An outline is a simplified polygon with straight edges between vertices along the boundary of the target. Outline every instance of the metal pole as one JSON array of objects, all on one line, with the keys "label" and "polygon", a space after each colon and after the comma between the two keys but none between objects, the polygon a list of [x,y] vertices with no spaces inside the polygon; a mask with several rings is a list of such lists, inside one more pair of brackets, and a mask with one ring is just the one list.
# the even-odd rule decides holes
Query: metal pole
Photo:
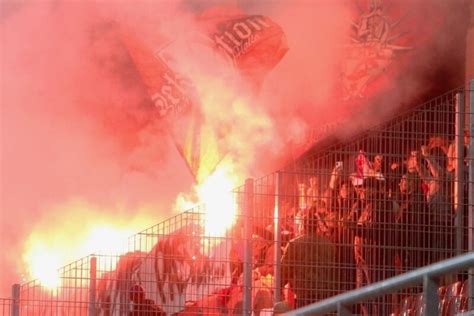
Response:
[{"label": "metal pole", "polygon": [[456,255],[463,253],[464,237],[465,237],[463,233],[464,227],[464,179],[464,137],[465,115],[464,92],[456,93],[455,114],[455,154],[456,160],[454,193],[455,221],[455,226],[456,232],[455,243]]},{"label": "metal pole", "polygon": [[[469,142],[468,157],[469,179],[468,218],[468,248],[469,252],[474,252],[474,79],[470,80],[469,91]],[[468,301],[469,310],[474,310],[474,268],[469,269],[468,282],[468,289],[469,303]]]},{"label": "metal pole", "polygon": [[96,292],[97,270],[97,258],[93,255],[90,259],[90,274],[89,295],[89,316],[95,316],[96,314]]},{"label": "metal pole", "polygon": [[281,238],[280,220],[281,216],[280,208],[281,186],[282,175],[281,172],[277,172],[275,182],[275,198],[274,221],[274,240],[275,244],[274,255],[274,303],[280,302],[281,298],[281,243],[282,245]]},{"label": "metal pole", "polygon": [[432,315],[437,315],[438,313],[439,298],[438,293],[438,283],[433,278],[428,275],[424,275],[423,280],[423,305],[424,303],[423,315],[429,316]]},{"label": "metal pole", "polygon": [[243,315],[251,315],[252,309],[252,239],[252,223],[254,200],[254,179],[246,179],[245,184],[245,195],[243,212],[244,220],[244,260],[243,275],[244,279],[243,286]]},{"label": "metal pole", "polygon": [[12,303],[11,316],[19,316],[20,314],[20,284],[13,284],[12,287]]},{"label": "metal pole", "polygon": [[333,312],[337,309],[337,305],[349,306],[365,300],[377,297],[414,285],[420,284],[424,280],[424,276],[428,275],[430,279],[435,280],[444,275],[455,273],[459,271],[464,271],[469,268],[474,266],[474,252],[472,253],[467,253],[414,270],[405,273],[394,277],[353,290],[336,295],[329,298],[303,307],[297,310],[291,311],[286,314],[287,316],[316,315]]}]

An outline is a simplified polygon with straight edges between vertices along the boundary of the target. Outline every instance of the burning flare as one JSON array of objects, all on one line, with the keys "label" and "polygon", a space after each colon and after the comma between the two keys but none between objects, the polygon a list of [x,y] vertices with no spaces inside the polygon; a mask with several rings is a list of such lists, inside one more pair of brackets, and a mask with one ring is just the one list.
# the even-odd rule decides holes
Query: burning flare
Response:
[{"label": "burning flare", "polygon": [[[127,242],[129,237],[152,222],[150,218],[140,217],[127,222],[121,219],[107,215],[102,211],[80,205],[76,205],[63,212],[61,218],[56,221],[50,220],[33,231],[25,242],[23,260],[27,268],[28,279],[36,279],[44,288],[57,291],[61,288],[61,276],[58,269],[79,259],[94,253],[113,254],[122,254],[129,251]],[[113,260],[100,270],[114,270],[119,256],[112,256],[117,260]],[[85,223],[77,226],[78,222]]]},{"label": "burning flare", "polygon": [[240,182],[237,174],[234,170],[234,165],[229,159],[225,159],[220,163],[212,174],[205,179],[203,183],[195,185],[193,194],[180,194],[177,198],[174,207],[176,211],[180,211],[190,209],[198,205],[203,205],[204,215],[204,235],[207,237],[222,237],[229,228],[234,224],[237,210],[237,208],[232,191]]},{"label": "burning flare", "polygon": [[57,270],[61,265],[61,254],[47,245],[42,241],[37,241],[28,251],[25,256],[25,260],[28,264],[29,268],[29,275],[40,282],[41,285],[49,289],[55,289],[60,286],[61,283],[59,274]]},{"label": "burning flare", "polygon": [[233,198],[232,190],[238,182],[237,176],[232,173],[231,165],[227,164],[217,168],[214,173],[209,176],[197,189],[199,200],[204,203],[206,212],[205,217],[205,236],[219,237],[224,235],[226,231],[234,222],[237,208]]}]

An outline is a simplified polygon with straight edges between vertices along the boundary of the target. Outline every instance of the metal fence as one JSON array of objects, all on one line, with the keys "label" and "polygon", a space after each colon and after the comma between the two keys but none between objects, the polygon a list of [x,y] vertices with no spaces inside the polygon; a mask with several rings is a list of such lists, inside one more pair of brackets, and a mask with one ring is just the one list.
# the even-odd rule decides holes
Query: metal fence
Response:
[{"label": "metal fence", "polygon": [[[200,206],[171,218],[130,237],[126,254],[99,253],[84,258],[60,269],[61,284],[54,290],[47,290],[35,281],[14,288],[14,301],[3,301],[4,313],[27,315],[248,315],[270,315],[274,312],[297,308],[473,250],[474,207],[473,186],[473,113],[464,109],[463,90],[457,89],[424,104],[347,142],[339,142],[325,148],[311,151],[293,164],[259,179],[248,181],[232,192],[237,210],[233,227],[217,238],[205,230],[205,206]],[[360,302],[350,307],[350,313],[366,315],[402,314],[409,302],[423,289],[419,286],[411,286],[391,294]],[[453,289],[450,297],[467,297],[474,294],[472,276],[465,271],[440,279],[440,289]],[[457,311],[467,308],[464,300],[446,299],[456,305]],[[286,301],[273,310],[274,303]],[[470,133],[466,125],[470,121]]]},{"label": "metal fence", "polygon": [[13,303],[12,299],[2,298],[0,298],[0,314],[3,315],[11,315],[12,313]]},{"label": "metal fence", "polygon": [[467,296],[456,294],[456,288],[464,287],[458,282],[454,283],[446,287],[439,287],[438,280],[446,274],[452,274],[461,271],[465,271],[474,266],[474,252],[470,252],[410,272],[358,289],[347,292],[319,302],[314,303],[294,311],[289,312],[288,315],[322,315],[329,312],[337,311],[337,315],[350,315],[350,306],[358,303],[366,299],[388,294],[392,293],[405,287],[423,283],[423,291],[414,296],[407,297],[404,301],[405,309],[391,315],[399,314],[406,315],[451,315],[462,314],[467,308]]}]

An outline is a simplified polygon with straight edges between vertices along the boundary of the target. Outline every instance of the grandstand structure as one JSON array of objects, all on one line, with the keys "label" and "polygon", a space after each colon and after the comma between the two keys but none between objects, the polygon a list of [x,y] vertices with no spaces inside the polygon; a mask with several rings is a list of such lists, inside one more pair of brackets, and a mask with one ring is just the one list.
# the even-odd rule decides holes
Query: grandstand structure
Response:
[{"label": "grandstand structure", "polygon": [[[295,309],[435,263],[474,251],[474,80],[469,89],[458,88],[411,109],[407,112],[348,140],[332,142],[329,146],[315,148],[282,169],[258,179],[250,179],[232,191],[238,211],[232,228],[220,237],[206,235],[204,228],[205,204],[168,219],[129,238],[128,252],[121,254],[96,253],[74,262],[60,269],[61,285],[53,290],[43,288],[38,280],[12,286],[12,298],[1,300],[2,315],[271,315],[274,304],[285,300],[287,308]],[[411,285],[388,294],[347,306],[346,313],[365,315],[417,315],[423,312],[422,286]],[[437,279],[440,315],[454,315],[474,309],[474,265],[468,270],[454,271]]]}]

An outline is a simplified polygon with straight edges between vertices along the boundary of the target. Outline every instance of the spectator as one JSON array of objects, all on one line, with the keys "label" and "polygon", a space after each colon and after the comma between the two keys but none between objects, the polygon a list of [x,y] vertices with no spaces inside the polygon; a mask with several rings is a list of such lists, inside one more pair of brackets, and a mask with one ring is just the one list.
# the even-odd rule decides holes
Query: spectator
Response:
[{"label": "spectator", "polygon": [[[289,236],[294,235],[295,231],[295,217],[297,213],[297,207],[295,206],[291,206],[289,202],[286,201],[282,203],[282,205],[280,215],[280,228],[285,237]],[[287,239],[286,242],[288,241]]]},{"label": "spectator", "polygon": [[315,176],[311,176],[309,180],[309,187],[306,191],[306,206],[309,207],[317,203],[317,201],[321,199],[321,191],[319,178]]},{"label": "spectator", "polygon": [[374,157],[374,161],[372,165],[372,168],[375,173],[382,173],[382,166],[383,156],[381,155],[377,155]]},{"label": "spectator", "polygon": [[282,287],[288,282],[296,295],[296,307],[301,307],[327,297],[333,294],[333,288],[335,284],[334,272],[336,267],[335,256],[335,248],[333,244],[329,239],[317,234],[317,221],[315,217],[310,215],[304,219],[304,234],[290,241],[287,246],[282,259]]},{"label": "spectator", "polygon": [[[385,185],[385,181],[370,179],[366,179],[362,188],[358,188],[361,209],[357,222],[357,226],[354,239],[354,253],[356,265],[356,287],[360,287],[366,284],[370,284],[388,278],[394,274],[394,262],[392,249],[395,243],[395,232],[393,210],[386,195]],[[387,311],[383,310],[383,305],[372,303],[368,308],[362,305],[362,314],[369,315],[386,314]]]},{"label": "spectator", "polygon": [[357,228],[355,231],[353,244],[354,246],[354,255],[356,267],[356,288],[362,287],[364,283],[369,284],[371,283],[371,278],[368,269],[368,263],[364,260],[367,256],[362,252],[372,249],[365,249],[364,246],[368,243],[365,239],[361,228],[364,226],[369,219],[369,214],[372,210],[372,206],[366,199],[366,188],[362,185],[354,185],[355,190],[357,194],[358,201],[354,204],[352,212],[357,215]]},{"label": "spectator", "polygon": [[333,242],[336,242],[337,238],[338,230],[338,223],[339,221],[337,215],[338,215],[336,211],[332,211],[326,207],[324,202],[320,207],[315,208],[314,215],[317,219],[318,225],[318,234],[324,236]]},{"label": "spectator", "polygon": [[[440,148],[445,155],[446,155],[447,159],[446,167],[446,171],[450,172],[454,172],[456,167],[456,159],[457,161],[456,152],[456,145],[453,139],[450,143],[444,136],[435,136],[430,138],[428,145],[429,150],[436,148]],[[464,130],[464,157],[466,165],[468,160],[466,160],[468,152],[469,144],[469,130]]]},{"label": "spectator", "polygon": [[446,182],[446,176],[435,160],[430,154],[427,146],[422,146],[421,151],[422,155],[428,166],[428,170],[421,164],[417,165],[417,171],[425,186],[425,192],[428,215],[428,223],[427,227],[429,228],[428,235],[430,242],[430,255],[431,253],[430,263],[444,259],[449,256],[449,252],[452,248],[452,218],[451,213],[452,205],[441,183]]},{"label": "spectator", "polygon": [[265,309],[270,308],[273,306],[273,301],[270,289],[266,289],[262,288],[257,291],[253,300],[253,311],[252,316],[260,316],[265,314],[260,312]]},{"label": "spectator", "polygon": [[230,258],[231,280],[231,284],[236,285],[243,271],[244,253],[245,253],[244,246],[243,223],[240,218],[234,226],[233,231],[233,237],[231,246],[229,254]]},{"label": "spectator", "polygon": [[352,212],[351,212],[353,204],[356,198],[354,189],[346,182],[344,182],[334,191],[338,193],[333,198],[331,203],[330,203],[332,211],[337,213],[337,216],[339,220],[339,226],[343,227],[350,222],[354,222],[354,217]]},{"label": "spectator", "polygon": [[294,236],[298,236],[302,234],[303,234],[304,230],[303,220],[308,212],[309,208],[305,208],[303,209],[299,209],[296,213],[294,217]]},{"label": "spectator", "polygon": [[331,173],[330,181],[328,186],[322,195],[322,201],[324,206],[330,208],[331,208],[331,204],[334,200],[334,196],[340,193],[341,182],[340,179],[340,175],[343,169],[342,162],[343,161],[338,161],[340,162],[336,162],[336,164]]},{"label": "spectator", "polygon": [[314,217],[316,220],[315,225],[317,226],[316,229],[317,234],[324,236],[332,241],[334,241],[337,230],[337,223],[336,212],[329,211],[324,205],[318,204],[304,210],[304,214],[300,214],[300,222],[301,228],[298,235],[304,234],[306,227],[304,223],[304,220],[309,217]]},{"label": "spectator", "polygon": [[322,206],[329,206],[330,201],[332,193],[335,188],[342,170],[342,162],[338,162],[331,172],[330,180],[327,188],[323,188],[318,177],[314,176],[310,177],[310,187],[307,189],[306,194],[307,199],[306,206],[310,207],[315,205]]},{"label": "spectator", "polygon": [[385,179],[381,172],[382,168],[382,164],[383,156],[381,155],[376,155],[374,158],[374,163],[371,163],[366,156],[365,152],[362,150],[360,150],[359,153],[355,159],[356,170],[357,176],[360,179],[368,178],[371,177],[379,179]]},{"label": "spectator", "polygon": [[339,182],[339,176],[342,169],[342,162],[338,162],[332,171],[328,187],[324,191],[317,200],[313,200],[313,203],[310,209],[306,211],[306,215],[314,216],[317,218],[318,228],[318,233],[328,238],[334,242],[337,238],[337,227],[339,222],[338,211],[331,207],[334,202],[334,196],[337,191],[337,185]]},{"label": "spectator", "polygon": [[340,284],[339,289],[343,291],[351,290],[353,288],[355,272],[354,267],[354,250],[352,246],[354,238],[354,229],[353,229],[356,220],[355,215],[352,211],[352,206],[355,202],[354,190],[352,188],[347,182],[342,182],[339,187],[338,194],[332,202],[332,207],[333,213],[337,214],[338,221],[335,236],[335,243],[337,251],[337,260],[340,265],[338,284]]},{"label": "spectator", "polygon": [[420,155],[418,151],[414,150],[413,150],[408,157],[405,162],[408,175],[409,174],[416,174],[417,172],[417,168],[419,164],[420,159]]},{"label": "spectator", "polygon": [[399,271],[420,267],[424,265],[423,254],[424,244],[423,231],[426,227],[425,210],[425,204],[416,179],[407,175],[403,175],[400,180],[399,185],[399,190],[393,195],[393,205],[397,235],[397,267]]},{"label": "spectator", "polygon": [[273,241],[273,233],[269,230],[274,226],[271,226],[266,229],[260,231],[259,234],[253,234],[253,253],[254,261],[253,259],[254,266],[259,275],[265,276],[269,274],[273,275],[275,243]]},{"label": "spectator", "polygon": [[132,311],[129,312],[129,316],[166,316],[166,313],[162,309],[162,308],[155,304],[153,300],[145,298],[145,292],[142,286],[138,284],[136,284],[130,289],[129,296],[133,304],[132,307]]}]

